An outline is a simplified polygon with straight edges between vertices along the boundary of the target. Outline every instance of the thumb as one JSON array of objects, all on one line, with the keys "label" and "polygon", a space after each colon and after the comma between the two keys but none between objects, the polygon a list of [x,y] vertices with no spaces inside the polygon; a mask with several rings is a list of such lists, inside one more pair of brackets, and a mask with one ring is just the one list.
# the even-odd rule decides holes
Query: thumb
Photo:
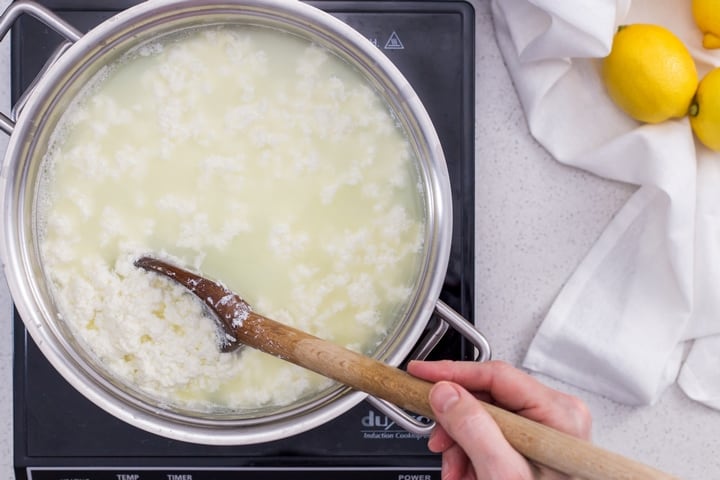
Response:
[{"label": "thumb", "polygon": [[472,464],[477,478],[500,479],[512,478],[525,479],[533,478],[529,465],[521,455],[512,448],[504,437],[498,426],[476,398],[459,385],[449,382],[438,382],[430,392],[430,403],[437,421],[462,449]]}]

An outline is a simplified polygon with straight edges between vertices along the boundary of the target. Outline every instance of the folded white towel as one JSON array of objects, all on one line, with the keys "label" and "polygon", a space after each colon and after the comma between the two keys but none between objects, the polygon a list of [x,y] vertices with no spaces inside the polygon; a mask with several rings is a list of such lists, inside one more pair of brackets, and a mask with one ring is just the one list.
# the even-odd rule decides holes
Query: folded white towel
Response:
[{"label": "folded white towel", "polygon": [[[666,26],[685,42],[695,59],[701,76],[720,63],[720,52],[702,49],[700,33],[692,19],[689,2],[668,0],[493,0],[492,8],[498,43],[517,91],[533,136],[559,161],[617,181],[634,184],[640,187],[614,218],[558,295],[527,352],[525,366],[625,403],[651,404],[670,383],[674,382],[682,366],[679,383],[689,396],[720,409],[720,306],[720,297],[714,290],[720,283],[720,154],[712,152],[695,141],[687,118],[654,125],[640,124],[621,112],[607,96],[599,72],[601,58],[609,53],[615,31],[620,24],[653,23]],[[697,339],[694,346],[684,360],[690,341]]]}]

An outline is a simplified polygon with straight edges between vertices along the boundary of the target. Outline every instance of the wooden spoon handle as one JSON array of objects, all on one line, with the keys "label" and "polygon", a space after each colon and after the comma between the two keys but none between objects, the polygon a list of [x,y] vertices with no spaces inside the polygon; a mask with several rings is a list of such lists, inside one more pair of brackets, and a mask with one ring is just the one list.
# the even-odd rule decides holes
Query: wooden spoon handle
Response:
[{"label": "wooden spoon handle", "polygon": [[[143,257],[134,262],[136,266],[160,273],[179,282],[204,301],[216,314],[226,334],[233,336],[234,344],[239,342],[306,368],[354,388],[390,402],[400,407],[433,419],[434,415],[429,404],[429,395],[432,384],[370,358],[254,313],[243,300],[224,286],[177,267],[151,257]],[[595,446],[589,442],[581,440],[486,403],[481,402],[499,426],[508,442],[526,458],[572,476],[593,480],[669,480],[673,477],[647,466]]]},{"label": "wooden spoon handle", "polygon": [[[412,376],[401,370],[251,312],[236,331],[238,340],[248,345],[335,380],[356,389],[388,401],[406,410],[434,419],[434,415],[429,403],[429,392],[434,384]],[[480,402],[494,419],[510,444],[528,459],[569,475],[590,480],[670,480],[675,478],[665,473],[523,417],[484,402]]]}]

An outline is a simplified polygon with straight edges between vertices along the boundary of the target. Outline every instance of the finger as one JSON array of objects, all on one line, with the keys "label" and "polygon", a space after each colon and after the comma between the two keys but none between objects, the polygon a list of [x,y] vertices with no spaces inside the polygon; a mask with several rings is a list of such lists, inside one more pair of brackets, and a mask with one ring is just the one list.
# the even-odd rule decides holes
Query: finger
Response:
[{"label": "finger", "polygon": [[474,470],[471,462],[467,455],[459,445],[455,444],[450,448],[442,453],[442,480],[457,480],[472,479],[479,478],[474,474]]},{"label": "finger", "polygon": [[[509,445],[499,428],[492,418],[472,395],[457,384],[442,381],[437,383],[430,392],[430,402],[437,421],[469,458],[477,477],[485,479],[532,478],[530,468],[524,458]],[[448,452],[456,447],[451,447]]]},{"label": "finger", "polygon": [[[591,416],[586,406],[580,399],[548,387],[530,375],[504,362],[496,361],[483,368],[479,381],[485,383],[494,401],[505,408],[531,419],[562,431],[579,437],[589,439],[591,430]],[[463,370],[462,375],[467,375],[471,365],[466,364],[459,367]]]},{"label": "finger", "polygon": [[493,401],[504,408],[567,433],[586,439],[590,439],[591,427],[591,416],[584,402],[575,397],[555,390],[543,384],[531,376],[502,361],[491,361],[482,363],[449,361],[427,362],[412,361],[408,367],[408,372],[412,374],[430,381],[448,380],[461,385],[471,391],[489,391]]},{"label": "finger", "polygon": [[454,382],[462,386],[473,393],[476,397],[486,401],[491,401],[490,395],[486,393],[486,383],[479,378],[475,378],[479,373],[479,369],[485,369],[490,362],[481,363],[475,362],[467,362],[447,360],[429,361],[412,360],[408,363],[407,372],[414,376],[433,382],[437,382],[443,380]]},{"label": "finger", "polygon": [[[442,360],[443,361],[411,361],[408,366],[408,373],[435,382],[445,380],[462,385],[470,391],[492,391],[502,396],[507,396],[510,403],[517,403],[520,407],[524,401],[513,398],[515,394],[520,393],[524,390],[531,390],[544,389],[551,390],[527,374],[502,361],[475,362]],[[510,395],[503,395],[507,389]]]},{"label": "finger", "polygon": [[437,424],[431,433],[428,442],[428,449],[435,453],[442,453],[455,444],[455,441],[447,433],[442,427],[441,425]]}]

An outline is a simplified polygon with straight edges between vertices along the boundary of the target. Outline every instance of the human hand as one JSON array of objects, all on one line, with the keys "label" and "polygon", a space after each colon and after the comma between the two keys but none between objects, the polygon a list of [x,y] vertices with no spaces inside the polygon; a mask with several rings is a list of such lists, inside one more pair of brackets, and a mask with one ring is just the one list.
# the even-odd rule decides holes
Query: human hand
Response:
[{"label": "human hand", "polygon": [[529,375],[503,362],[412,361],[408,366],[408,373],[435,383],[430,394],[430,402],[438,424],[431,434],[428,444],[430,450],[442,454],[442,480],[558,480],[569,478],[559,473],[530,463],[511,447],[492,418],[476,399],[480,399],[576,437],[589,440],[591,429],[591,416],[585,404],[577,398],[547,387]]}]

